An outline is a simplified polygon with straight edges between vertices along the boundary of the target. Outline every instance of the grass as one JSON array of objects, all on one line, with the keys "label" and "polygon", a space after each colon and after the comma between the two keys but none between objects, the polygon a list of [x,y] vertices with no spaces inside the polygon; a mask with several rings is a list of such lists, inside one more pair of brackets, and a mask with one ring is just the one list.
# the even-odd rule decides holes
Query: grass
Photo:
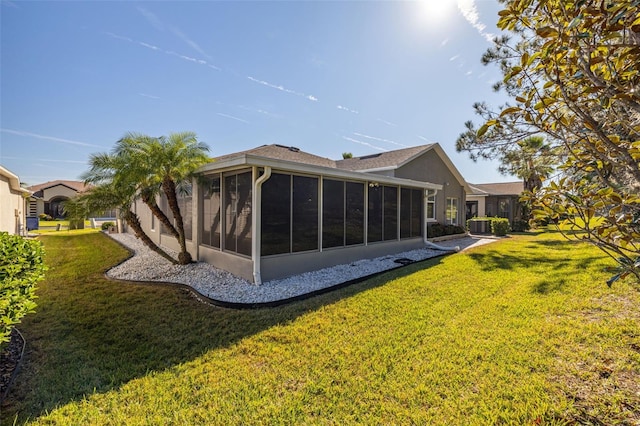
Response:
[{"label": "grass", "polygon": [[553,233],[514,237],[460,254],[418,263],[342,290],[279,308],[238,311],[207,306],[176,287],[107,281],[101,272],[126,256],[125,251],[101,233],[91,234],[42,236],[50,269],[39,291],[38,312],[25,318],[20,328],[28,343],[26,360],[9,397],[2,409],[3,423],[66,424],[625,424],[640,422],[640,293],[623,283],[608,290],[602,269],[608,262],[597,250],[583,243],[570,243]]}]

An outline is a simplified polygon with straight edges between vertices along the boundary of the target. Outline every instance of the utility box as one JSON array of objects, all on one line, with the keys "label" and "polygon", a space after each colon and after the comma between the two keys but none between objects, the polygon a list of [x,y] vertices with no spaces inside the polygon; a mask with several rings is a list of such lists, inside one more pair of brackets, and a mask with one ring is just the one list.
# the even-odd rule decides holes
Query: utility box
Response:
[{"label": "utility box", "polygon": [[38,230],[39,228],[39,219],[36,215],[35,217],[27,217],[26,220],[26,225],[27,231],[34,230]]}]

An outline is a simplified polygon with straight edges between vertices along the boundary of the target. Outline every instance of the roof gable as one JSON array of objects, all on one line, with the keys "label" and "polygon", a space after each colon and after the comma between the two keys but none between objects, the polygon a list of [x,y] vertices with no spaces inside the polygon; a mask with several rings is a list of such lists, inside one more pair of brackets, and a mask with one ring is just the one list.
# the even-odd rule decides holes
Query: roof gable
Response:
[{"label": "roof gable", "polygon": [[524,190],[524,183],[521,181],[517,182],[496,183],[476,184],[470,184],[472,191],[472,195],[520,195]]},{"label": "roof gable", "polygon": [[85,191],[91,187],[84,184],[85,183],[80,181],[64,180],[56,180],[40,184],[34,185],[27,188],[34,192],[43,191],[47,189],[51,188],[55,186],[64,186],[77,192],[81,193]]},{"label": "roof gable", "polygon": [[345,159],[336,161],[336,166],[341,169],[351,170],[355,171],[389,169],[393,169],[398,168],[424,153],[432,148],[434,144],[430,144],[391,151],[388,151],[364,156]]},{"label": "roof gable", "polygon": [[253,155],[272,159],[288,161],[318,166],[336,168],[336,161],[327,158],[318,156],[302,151],[298,148],[276,144],[262,146],[248,150],[222,156],[215,159],[215,161],[222,161],[244,155]]}]

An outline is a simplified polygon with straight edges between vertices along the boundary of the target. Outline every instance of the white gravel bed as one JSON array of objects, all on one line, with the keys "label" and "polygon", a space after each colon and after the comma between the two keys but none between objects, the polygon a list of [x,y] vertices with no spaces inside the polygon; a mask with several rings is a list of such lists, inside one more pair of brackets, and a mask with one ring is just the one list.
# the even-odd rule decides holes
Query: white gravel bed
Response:
[{"label": "white gravel bed", "polygon": [[[134,256],[123,263],[107,271],[107,276],[111,278],[134,281],[169,282],[189,285],[199,293],[214,300],[237,303],[260,303],[277,301],[305,294],[357,278],[401,266],[393,260],[405,258],[417,261],[441,255],[444,251],[424,248],[372,259],[363,260],[305,273],[279,280],[268,281],[259,286],[251,283],[230,273],[203,262],[198,262],[187,265],[174,265],[147,248],[141,241],[131,234],[107,234],[134,252]],[[463,247],[481,243],[468,237],[461,240],[443,242],[442,245]],[[168,254],[176,254],[167,249]]]}]

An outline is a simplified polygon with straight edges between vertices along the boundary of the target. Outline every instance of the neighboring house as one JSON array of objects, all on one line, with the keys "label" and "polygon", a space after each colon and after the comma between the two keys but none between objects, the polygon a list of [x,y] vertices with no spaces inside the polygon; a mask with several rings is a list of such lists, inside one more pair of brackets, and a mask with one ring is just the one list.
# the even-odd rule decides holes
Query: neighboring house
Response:
[{"label": "neighboring house", "polygon": [[33,217],[37,217],[41,214],[46,214],[55,219],[64,217],[63,202],[76,196],[86,191],[88,188],[82,181],[62,180],[57,180],[31,186],[27,188],[33,192],[29,205],[28,216]]},{"label": "neighboring house", "polygon": [[[267,281],[362,259],[386,255],[423,247],[426,239],[427,223],[432,221],[459,224],[464,220],[460,207],[464,204],[467,185],[439,145],[435,144],[336,161],[304,152],[294,147],[267,145],[246,151],[223,156],[199,170],[200,178],[194,181],[192,195],[180,199],[188,248],[194,259],[207,262],[258,284]],[[144,204],[138,201],[133,207],[146,231],[157,244],[177,250],[177,241],[165,232]],[[160,198],[160,207],[167,211],[166,200]]]},{"label": "neighboring house", "polygon": [[521,181],[519,182],[476,184],[469,184],[472,192],[467,194],[466,201],[466,220],[475,217],[499,217],[508,218],[511,224],[518,220],[522,220],[522,206],[518,199],[524,190],[524,183]]},{"label": "neighboring house", "polygon": [[31,192],[21,187],[19,177],[2,166],[0,166],[0,232],[7,232],[10,234],[22,234],[26,222],[27,198]]}]

